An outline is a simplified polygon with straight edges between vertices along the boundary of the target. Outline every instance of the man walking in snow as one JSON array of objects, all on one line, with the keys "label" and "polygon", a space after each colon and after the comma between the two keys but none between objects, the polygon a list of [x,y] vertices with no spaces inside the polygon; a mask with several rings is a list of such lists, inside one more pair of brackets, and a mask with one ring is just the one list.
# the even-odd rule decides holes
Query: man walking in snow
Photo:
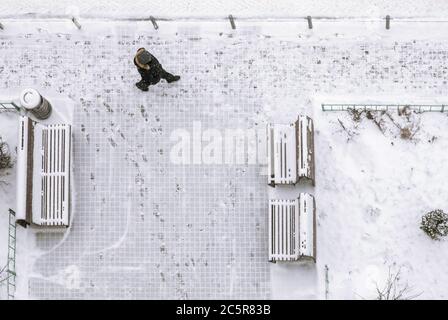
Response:
[{"label": "man walking in snow", "polygon": [[180,76],[171,74],[164,70],[162,66],[155,57],[144,48],[139,48],[134,59],[134,63],[137,67],[138,71],[142,78],[141,81],[137,82],[136,85],[140,90],[144,91],[148,91],[148,86],[157,84],[161,79],[165,79],[169,83],[177,81],[180,79]]}]

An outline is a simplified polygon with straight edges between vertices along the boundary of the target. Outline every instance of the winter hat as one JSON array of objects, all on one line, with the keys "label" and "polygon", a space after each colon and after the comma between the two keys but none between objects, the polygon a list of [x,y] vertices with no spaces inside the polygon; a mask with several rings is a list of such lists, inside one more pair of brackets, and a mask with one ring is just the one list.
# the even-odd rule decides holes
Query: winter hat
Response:
[{"label": "winter hat", "polygon": [[147,50],[143,50],[140,54],[138,54],[137,58],[139,63],[142,64],[147,64],[152,60],[152,56]]}]

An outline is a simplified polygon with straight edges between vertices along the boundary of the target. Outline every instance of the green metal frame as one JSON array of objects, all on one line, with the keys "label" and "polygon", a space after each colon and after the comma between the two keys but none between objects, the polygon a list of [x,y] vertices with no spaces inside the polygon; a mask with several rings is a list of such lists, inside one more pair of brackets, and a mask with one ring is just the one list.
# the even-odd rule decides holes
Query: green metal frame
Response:
[{"label": "green metal frame", "polygon": [[7,271],[7,296],[8,300],[13,300],[15,296],[16,286],[16,225],[15,212],[11,209],[9,209],[8,244],[7,268],[6,273]]},{"label": "green metal frame", "polygon": [[0,104],[0,112],[8,112],[6,111],[20,112],[20,107],[12,101],[10,102],[1,101]]},{"label": "green metal frame", "polygon": [[353,110],[376,111],[387,111],[391,109],[396,110],[407,108],[413,111],[422,112],[448,112],[448,105],[443,104],[439,105],[423,104],[421,105],[405,104],[347,104],[322,104],[322,111],[344,111]]}]

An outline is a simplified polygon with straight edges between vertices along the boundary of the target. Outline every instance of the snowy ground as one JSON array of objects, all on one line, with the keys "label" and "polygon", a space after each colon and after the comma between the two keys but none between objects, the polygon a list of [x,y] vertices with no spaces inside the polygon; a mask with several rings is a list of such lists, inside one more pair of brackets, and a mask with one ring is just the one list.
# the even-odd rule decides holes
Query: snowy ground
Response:
[{"label": "snowy ground", "polygon": [[[443,152],[448,143],[445,130],[448,120],[446,115],[436,113],[412,114],[408,118],[391,111],[392,121],[386,114],[380,117],[384,134],[372,120],[365,119],[365,113],[359,122],[346,114],[341,115],[327,114],[317,118],[317,145],[321,156],[318,161],[320,186],[317,191],[317,200],[320,205],[320,230],[319,245],[322,260],[327,261],[330,269],[330,298],[371,298],[377,282],[381,288],[390,267],[394,272],[401,268],[403,286],[406,282],[413,288],[410,293],[421,294],[420,298],[447,299],[444,275],[448,260],[446,252],[447,242],[434,242],[418,228],[422,214],[436,208],[447,210],[446,201],[447,194],[445,179],[447,172]],[[411,128],[412,139],[402,138],[399,128]],[[347,130],[343,129],[338,120],[342,122]]]},{"label": "snowy ground", "polygon": [[[191,23],[161,22],[157,32],[145,23],[84,23],[80,32],[67,23],[12,22],[0,35],[0,79],[6,92],[29,86],[40,88],[43,93],[67,95],[78,103],[74,123],[74,167],[76,192],[73,225],[64,237],[58,234],[37,234],[21,230],[19,236],[19,298],[325,298],[324,265],[329,267],[329,298],[373,298],[375,283],[384,280],[389,266],[402,267],[405,280],[424,298],[448,298],[445,269],[448,264],[447,241],[431,242],[418,228],[420,216],[432,208],[446,209],[446,183],[443,153],[448,143],[446,114],[413,115],[410,121],[420,128],[411,141],[400,139],[392,122],[386,120],[384,134],[368,118],[358,123],[343,113],[322,113],[319,103],[341,99],[361,101],[382,99],[389,102],[412,103],[420,99],[446,102],[448,45],[438,23],[396,24],[388,31],[376,23],[317,22],[314,31],[306,30],[302,23],[239,23],[236,31],[230,31],[228,23]],[[267,198],[280,192],[267,187],[262,164],[174,164],[169,154],[175,144],[171,136],[179,128],[191,133],[197,125],[224,133],[226,129],[263,129],[268,121],[289,122],[301,112],[314,117],[316,130],[316,188],[310,191],[316,195],[318,219],[318,261],[316,266],[267,263]],[[144,45],[157,55],[167,69],[182,75],[182,81],[173,85],[162,84],[145,93],[139,92],[132,84],[138,79],[131,60],[134,50]],[[13,194],[2,195],[2,212],[14,205]],[[306,187],[299,186],[285,191],[291,198]],[[0,225],[6,225],[6,214],[0,214]],[[393,114],[399,124],[407,121]],[[340,119],[352,137],[340,126]]]},{"label": "snowy ground", "polygon": [[315,16],[383,18],[387,15],[394,17],[408,18],[429,17],[445,19],[448,6],[447,1],[427,0],[300,0],[229,0],[225,1],[219,0],[172,0],[168,1],[162,0],[136,0],[132,1],[114,0],[43,0],[39,1],[23,0],[19,2],[12,0],[3,0],[0,18],[32,13],[56,15],[76,14],[81,17],[147,17],[152,16],[164,18],[179,17],[185,18],[200,17],[208,17],[223,18],[230,14],[238,18],[251,17],[303,17],[309,15]]}]

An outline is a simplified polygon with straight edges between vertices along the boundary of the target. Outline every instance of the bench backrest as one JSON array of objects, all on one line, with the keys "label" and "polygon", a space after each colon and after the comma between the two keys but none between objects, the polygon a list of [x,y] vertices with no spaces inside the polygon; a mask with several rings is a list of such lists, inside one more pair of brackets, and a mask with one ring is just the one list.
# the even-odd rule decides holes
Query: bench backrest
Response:
[{"label": "bench backrest", "polygon": [[20,144],[18,150],[18,200],[17,211],[26,224],[31,224],[39,226],[69,226],[70,198],[71,154],[71,126],[67,124],[42,125],[26,117],[20,117]]},{"label": "bench backrest", "polygon": [[315,261],[316,257],[316,228],[315,205],[314,197],[307,193],[301,193],[297,199],[289,200],[271,199],[269,203],[269,261],[295,261],[303,259],[310,259]]},{"label": "bench backrest", "polygon": [[297,120],[293,123],[288,125],[282,124],[269,124],[267,128],[268,178],[268,184],[273,185],[296,184],[300,179],[305,178],[311,181],[313,185],[315,180],[314,169],[314,131],[312,119],[306,116],[299,116]]}]

